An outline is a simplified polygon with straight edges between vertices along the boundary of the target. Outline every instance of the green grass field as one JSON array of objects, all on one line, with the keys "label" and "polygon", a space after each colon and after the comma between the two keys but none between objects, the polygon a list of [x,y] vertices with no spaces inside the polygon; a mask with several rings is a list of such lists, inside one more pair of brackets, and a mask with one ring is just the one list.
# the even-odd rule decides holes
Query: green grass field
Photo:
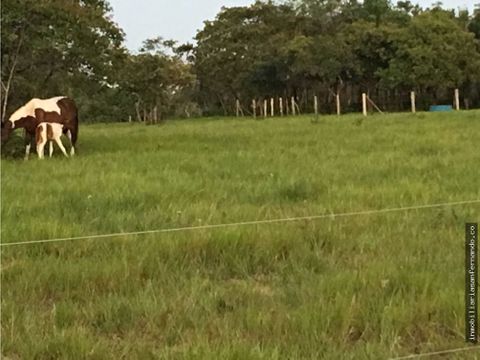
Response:
[{"label": "green grass field", "polygon": [[[2,247],[1,263],[2,285],[2,354],[9,359],[378,359],[464,346],[464,222],[480,220],[480,203],[468,205],[392,213],[141,236]],[[480,199],[480,111],[467,112],[377,115],[362,121],[360,116],[324,117],[316,124],[308,116],[257,121],[250,119],[209,119],[169,122],[162,126],[131,124],[81,125],[78,157],[65,160],[57,148],[54,159],[24,161],[9,157],[2,159],[1,235],[3,243],[65,237],[367,210],[464,200]],[[480,359],[480,351],[447,356],[441,359]]]}]

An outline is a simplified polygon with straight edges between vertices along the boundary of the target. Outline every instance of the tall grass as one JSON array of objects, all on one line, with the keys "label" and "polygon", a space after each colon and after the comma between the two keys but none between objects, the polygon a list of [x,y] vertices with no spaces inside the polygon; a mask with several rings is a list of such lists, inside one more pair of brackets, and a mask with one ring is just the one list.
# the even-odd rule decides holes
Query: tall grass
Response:
[{"label": "tall grass", "polygon": [[[247,227],[197,231],[2,248],[2,354],[14,359],[154,359],[158,358],[199,359],[207,358],[236,359],[373,359],[464,345],[463,270],[464,221],[479,221],[479,204],[404,212]],[[59,152],[53,159],[24,161],[8,158],[2,160],[2,243],[11,242],[306,215],[377,209],[480,198],[479,111],[459,113],[373,116],[359,122],[359,116],[325,117],[313,124],[309,117],[277,118],[259,121],[248,119],[202,119],[148,127],[136,124],[81,126],[78,157],[64,160]],[[480,358],[472,352],[450,358]]]}]

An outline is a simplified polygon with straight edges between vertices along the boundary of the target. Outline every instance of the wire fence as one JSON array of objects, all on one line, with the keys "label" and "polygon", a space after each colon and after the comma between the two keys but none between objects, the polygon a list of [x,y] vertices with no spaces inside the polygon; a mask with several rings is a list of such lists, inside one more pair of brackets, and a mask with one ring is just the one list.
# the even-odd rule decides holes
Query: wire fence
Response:
[{"label": "wire fence", "polygon": [[[315,220],[329,218],[333,220],[337,218],[370,215],[428,209],[466,205],[480,204],[480,199],[475,200],[470,200],[408,206],[351,212],[323,214],[319,215],[273,219],[258,220],[230,223],[195,226],[172,228],[149,230],[145,231],[104,234],[84,236],[59,238],[7,243],[0,243],[0,247],[7,247],[25,245],[31,245],[52,243],[69,242],[77,240],[90,240],[110,238],[154,234],[213,229],[233,227],[292,222],[304,220]],[[401,360],[425,358],[436,356],[440,356],[449,355],[457,353],[478,350],[480,355],[480,346],[471,346],[469,347],[464,347],[425,353],[407,355],[388,359],[389,360]]]},{"label": "wire fence", "polygon": [[476,350],[480,352],[480,346],[469,346],[471,347],[467,347],[457,348],[445,350],[433,352],[424,353],[416,354],[412,354],[404,356],[387,359],[390,360],[399,360],[414,359],[430,357],[435,356],[441,356],[446,355],[463,352]]},{"label": "wire fence", "polygon": [[90,240],[130,236],[139,236],[143,235],[167,233],[225,228],[269,224],[292,222],[307,220],[316,220],[328,218],[332,219],[346,217],[371,215],[397,212],[417,210],[456,206],[480,203],[480,199],[476,200],[471,200],[430,204],[408,206],[350,212],[338,213],[333,213],[317,215],[294,217],[271,219],[257,220],[227,223],[205,225],[171,228],[157,229],[133,232],[126,232],[70,237],[14,242],[0,243],[0,247],[7,247],[25,245],[30,245],[50,243],[56,243],[83,240]]},{"label": "wire fence", "polygon": [[[463,89],[450,88],[438,89],[434,92],[406,90],[365,89],[360,86],[348,86],[334,92],[330,89],[314,89],[304,90],[294,94],[266,94],[252,98],[224,99],[221,103],[216,105],[218,109],[222,108],[225,116],[234,115],[238,117],[242,116],[252,116],[256,118],[280,116],[292,116],[304,114],[338,114],[370,112],[406,112],[429,111],[432,105],[442,105],[458,110],[463,109],[467,110],[476,108],[480,105],[479,101],[480,93],[467,92]],[[367,96],[368,101],[364,104],[363,93]],[[202,112],[209,115],[212,110],[206,110]]]}]

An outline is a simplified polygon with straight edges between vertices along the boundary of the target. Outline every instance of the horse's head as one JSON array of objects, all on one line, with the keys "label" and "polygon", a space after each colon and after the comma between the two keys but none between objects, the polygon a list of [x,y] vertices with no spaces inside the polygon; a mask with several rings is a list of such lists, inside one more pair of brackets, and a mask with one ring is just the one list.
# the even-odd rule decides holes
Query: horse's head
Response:
[{"label": "horse's head", "polygon": [[10,136],[14,129],[13,124],[13,123],[8,120],[6,121],[1,123],[1,142],[2,144],[8,140]]},{"label": "horse's head", "polygon": [[11,134],[15,129],[22,128],[26,129],[30,128],[30,131],[34,131],[36,124],[36,119],[34,115],[32,101],[32,99],[30,102],[16,110],[14,113],[12,113],[8,119],[2,123],[1,136],[1,142],[3,143],[8,140]]}]

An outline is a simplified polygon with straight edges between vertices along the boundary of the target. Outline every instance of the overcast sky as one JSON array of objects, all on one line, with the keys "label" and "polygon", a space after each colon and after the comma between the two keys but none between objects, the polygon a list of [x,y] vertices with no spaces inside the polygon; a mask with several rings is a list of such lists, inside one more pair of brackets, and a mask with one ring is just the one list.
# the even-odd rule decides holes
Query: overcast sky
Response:
[{"label": "overcast sky", "polygon": [[[255,0],[130,0],[110,0],[113,10],[113,18],[125,32],[127,47],[131,50],[138,50],[143,40],[161,35],[165,39],[171,39],[179,41],[180,43],[191,42],[197,31],[203,27],[203,20],[213,20],[222,7],[241,6],[252,4]],[[444,7],[453,8],[467,8],[472,12],[476,0],[443,0]],[[430,6],[435,0],[410,0],[414,3],[418,3],[423,7]]]}]

